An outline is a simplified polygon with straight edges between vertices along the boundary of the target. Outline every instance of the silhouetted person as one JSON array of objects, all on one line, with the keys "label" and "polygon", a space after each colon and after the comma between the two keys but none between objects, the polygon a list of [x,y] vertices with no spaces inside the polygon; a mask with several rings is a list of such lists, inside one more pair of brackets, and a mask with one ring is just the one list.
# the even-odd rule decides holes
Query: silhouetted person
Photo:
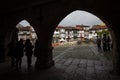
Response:
[{"label": "silhouetted person", "polygon": [[110,51],[110,46],[111,48],[110,43],[111,41],[110,36],[107,36],[106,44],[107,46],[107,50]]},{"label": "silhouetted person", "polygon": [[18,41],[16,45],[15,52],[16,64],[16,70],[21,69],[22,58],[24,53],[23,49],[24,51],[24,47],[23,40],[21,38],[20,41]]},{"label": "silhouetted person", "polygon": [[102,51],[101,46],[101,38],[97,36],[97,41],[96,39],[98,50],[98,52]]},{"label": "silhouetted person", "polygon": [[14,67],[15,65],[16,60],[15,57],[15,50],[16,44],[18,41],[18,31],[20,31],[16,28],[15,27],[11,33],[10,32],[11,36],[10,44],[9,42],[8,44],[8,56],[12,57],[11,58],[11,67]]},{"label": "silhouetted person", "polygon": [[103,47],[103,51],[106,52],[107,50],[106,39],[107,41],[106,37],[106,34],[104,34],[102,39]]},{"label": "silhouetted person", "polygon": [[12,40],[8,45],[8,56],[12,57],[11,58],[11,67],[15,67],[15,48]]},{"label": "silhouetted person", "polygon": [[31,41],[30,43],[30,39],[27,39],[25,43],[25,50],[27,58],[27,65],[29,70],[31,67],[31,60],[33,52],[33,47]]}]

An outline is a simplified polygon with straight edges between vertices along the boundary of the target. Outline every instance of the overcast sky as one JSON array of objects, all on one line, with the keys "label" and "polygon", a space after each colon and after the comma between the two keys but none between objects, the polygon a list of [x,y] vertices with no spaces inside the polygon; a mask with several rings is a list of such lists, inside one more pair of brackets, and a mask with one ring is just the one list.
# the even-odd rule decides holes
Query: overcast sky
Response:
[{"label": "overcast sky", "polygon": [[29,26],[30,26],[30,23],[25,20],[22,20],[19,24],[23,25],[24,27]]},{"label": "overcast sky", "polygon": [[[79,25],[84,24],[82,25],[90,26],[104,23],[99,19],[99,18],[92,14],[84,11],[77,10],[71,13],[62,20],[58,25],[65,26],[72,26]],[[21,21],[20,24],[22,24],[24,26],[28,26],[31,24],[29,23],[25,20]]]},{"label": "overcast sky", "polygon": [[81,24],[90,26],[98,24],[102,24],[103,23],[99,18],[92,14],[84,11],[76,10],[78,11],[75,11],[71,13],[62,20],[59,24],[59,25],[64,26],[70,26],[81,25]]}]

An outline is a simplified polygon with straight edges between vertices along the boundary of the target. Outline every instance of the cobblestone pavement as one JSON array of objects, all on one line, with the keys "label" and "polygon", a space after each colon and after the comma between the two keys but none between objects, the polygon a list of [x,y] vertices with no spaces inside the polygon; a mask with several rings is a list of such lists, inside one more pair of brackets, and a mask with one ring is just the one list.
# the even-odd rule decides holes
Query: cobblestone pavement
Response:
[{"label": "cobblestone pavement", "polygon": [[[48,69],[44,70],[36,70],[33,68],[32,69],[28,71],[26,68],[26,58],[24,57],[22,68],[20,71],[14,71],[13,69],[9,68],[9,62],[5,64],[0,64],[1,65],[0,70],[0,80],[9,80],[7,79],[16,80],[120,80],[120,77],[114,75],[114,76],[109,74],[109,72],[112,68],[112,64],[102,55],[101,54],[103,53],[98,53],[95,45],[89,45],[83,44],[85,45],[79,45],[63,46],[58,47],[54,48],[53,53],[55,64],[54,66]],[[33,67],[34,67],[35,58],[33,58]]]}]

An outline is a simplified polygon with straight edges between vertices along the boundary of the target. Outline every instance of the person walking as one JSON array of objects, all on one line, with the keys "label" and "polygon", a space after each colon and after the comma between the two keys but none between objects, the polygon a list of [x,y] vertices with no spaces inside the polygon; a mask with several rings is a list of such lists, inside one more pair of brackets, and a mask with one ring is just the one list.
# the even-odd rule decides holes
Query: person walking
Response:
[{"label": "person walking", "polygon": [[97,41],[98,52],[102,51],[101,44],[101,38],[97,36],[97,40],[96,43]]},{"label": "person walking", "polygon": [[11,59],[11,67],[15,67],[15,50],[14,52],[15,48],[12,40],[8,45],[8,55]]},{"label": "person walking", "polygon": [[16,44],[18,41],[18,34],[19,30],[16,28],[15,27],[11,33],[9,34],[11,34],[10,43],[9,41],[7,48],[8,46],[8,55],[11,59],[11,66],[12,68],[15,67],[16,63],[15,52]]},{"label": "person walking", "polygon": [[16,65],[16,70],[22,69],[21,68],[22,59],[24,52],[24,48],[23,39],[21,39],[17,42],[16,46],[15,51]]},{"label": "person walking", "polygon": [[107,41],[106,36],[106,34],[103,34],[102,42],[103,44],[103,51],[106,52],[107,50],[106,39]]},{"label": "person walking", "polygon": [[107,36],[106,44],[107,46],[107,51],[110,51],[110,43],[111,41],[110,36]]},{"label": "person walking", "polygon": [[31,67],[31,62],[32,64],[31,60],[33,52],[33,47],[31,41],[30,43],[30,39],[27,39],[25,43],[25,50],[27,58],[27,66],[29,70]]}]

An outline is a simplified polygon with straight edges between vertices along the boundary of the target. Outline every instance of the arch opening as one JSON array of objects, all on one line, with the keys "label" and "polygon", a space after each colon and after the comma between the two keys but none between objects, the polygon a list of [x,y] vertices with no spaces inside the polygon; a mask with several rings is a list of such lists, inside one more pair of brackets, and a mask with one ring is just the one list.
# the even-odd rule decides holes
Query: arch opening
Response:
[{"label": "arch opening", "polygon": [[[56,59],[63,59],[63,64],[67,64],[65,62],[70,60],[69,64],[71,64],[74,60],[75,58],[79,60],[86,59],[86,61],[93,60],[102,60],[96,55],[104,55],[107,59],[111,61],[112,56],[113,58],[113,52],[112,54],[113,48],[113,44],[112,37],[111,33],[110,28],[106,22],[104,22],[99,18],[93,14],[90,13],[85,11],[77,10],[76,10],[67,15],[58,25],[55,30],[53,35],[52,46],[54,46],[53,55],[54,60],[59,63],[61,63],[62,62]],[[99,51],[97,45],[96,40],[97,42],[97,35],[101,42],[101,51]],[[109,40],[108,44],[106,40],[107,45],[106,43],[105,45],[105,49],[104,51],[104,46],[103,41],[104,35],[106,35],[105,39],[108,40],[108,36],[110,41]]]},{"label": "arch opening", "polygon": [[[29,61],[28,63],[28,55],[25,49],[26,46],[27,46],[31,49],[28,50],[33,52],[31,54],[32,58],[31,56],[31,66],[34,66],[36,59],[34,55],[34,53],[36,42],[38,39],[37,35],[33,27],[34,26],[30,26],[32,25],[26,20],[23,20],[19,22],[16,26],[15,31],[14,29],[12,33],[11,31],[10,38],[8,44],[7,51],[7,55],[8,59],[10,59],[11,66],[14,67],[14,66],[16,67],[15,65],[19,63],[17,63],[18,57],[15,56],[19,56],[20,58],[20,54],[21,53],[17,52],[17,50],[20,51],[18,50],[21,49],[23,47],[23,53],[22,57],[21,61],[22,60],[21,66],[22,68],[25,64],[28,68]],[[23,46],[22,46],[20,47],[20,43],[18,46],[18,42],[20,41],[23,40]],[[27,40],[28,41],[29,39],[31,44],[29,45],[26,45]],[[20,48],[18,49],[16,48]],[[20,52],[22,52],[21,50]]]},{"label": "arch opening", "polygon": [[31,26],[29,22],[25,20],[23,20],[17,24],[16,27],[18,30],[18,40],[23,39],[25,42],[27,39],[31,39],[30,40],[34,46],[35,44],[35,42],[38,38],[36,33],[33,27],[34,26]]}]

